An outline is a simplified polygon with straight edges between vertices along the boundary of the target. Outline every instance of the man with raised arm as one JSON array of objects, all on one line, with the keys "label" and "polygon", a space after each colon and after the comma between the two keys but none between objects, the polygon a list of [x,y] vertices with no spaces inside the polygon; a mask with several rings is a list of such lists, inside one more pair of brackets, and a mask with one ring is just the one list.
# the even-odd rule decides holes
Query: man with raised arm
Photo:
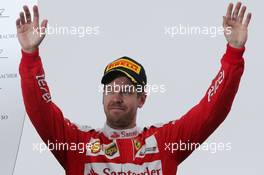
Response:
[{"label": "man with raised arm", "polygon": [[[227,42],[227,49],[221,60],[221,66],[219,72],[213,80],[201,101],[184,115],[178,119],[158,126],[155,125],[141,129],[136,124],[137,109],[142,107],[146,99],[146,94],[144,90],[147,84],[147,78],[143,66],[135,60],[125,56],[113,61],[106,66],[101,82],[104,86],[103,99],[103,105],[106,117],[105,126],[99,130],[77,125],[64,117],[62,112],[52,101],[42,65],[42,60],[39,55],[39,46],[45,35],[45,30],[47,26],[47,20],[43,20],[39,27],[39,15],[37,6],[33,6],[33,21],[29,10],[26,5],[16,22],[18,38],[22,48],[22,57],[19,69],[24,102],[27,113],[34,126],[44,142],[48,145],[57,144],[57,148],[51,150],[54,155],[65,170],[67,175],[91,175],[95,174],[114,175],[169,175],[176,174],[178,165],[194,151],[196,147],[185,149],[176,149],[182,143],[199,145],[203,143],[224,120],[230,111],[244,68],[244,60],[242,56],[244,52],[247,39],[247,30],[251,17],[250,13],[244,18],[246,7],[237,2],[235,8],[231,2],[223,19],[223,25]],[[85,145],[84,151],[72,148],[77,148],[81,145]]]}]

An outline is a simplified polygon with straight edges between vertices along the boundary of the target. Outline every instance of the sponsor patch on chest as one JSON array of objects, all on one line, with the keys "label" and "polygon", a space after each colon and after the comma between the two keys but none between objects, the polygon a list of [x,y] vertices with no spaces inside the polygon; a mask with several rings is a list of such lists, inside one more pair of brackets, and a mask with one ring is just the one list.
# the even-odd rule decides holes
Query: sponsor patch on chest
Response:
[{"label": "sponsor patch on chest", "polygon": [[139,165],[131,163],[120,164],[116,163],[89,163],[85,164],[85,166],[84,175],[162,175],[162,167],[161,162],[160,160],[156,160],[158,161],[147,162],[141,165]]}]

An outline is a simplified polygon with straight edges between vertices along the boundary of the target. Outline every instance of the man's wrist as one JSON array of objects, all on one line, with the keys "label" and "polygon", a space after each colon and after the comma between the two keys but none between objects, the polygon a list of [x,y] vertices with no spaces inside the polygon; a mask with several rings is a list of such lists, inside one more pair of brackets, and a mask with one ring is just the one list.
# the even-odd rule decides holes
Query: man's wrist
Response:
[{"label": "man's wrist", "polygon": [[22,53],[22,57],[21,62],[23,65],[31,65],[31,64],[36,62],[36,61],[40,60],[39,54],[39,50],[37,47],[34,51],[29,53],[30,52],[26,52],[22,49],[21,48]]},{"label": "man's wrist", "polygon": [[243,45],[241,45],[234,43],[229,42],[229,44],[228,42],[229,46],[234,47],[232,48],[240,49],[246,47]]},{"label": "man's wrist", "polygon": [[243,64],[244,61],[243,56],[245,49],[245,47],[239,48],[232,47],[228,42],[225,55],[223,58],[223,60],[229,63],[234,64]]},{"label": "man's wrist", "polygon": [[22,48],[22,50],[23,52],[31,54],[32,53],[37,52],[35,51],[39,48],[37,47],[35,48],[26,49]]}]

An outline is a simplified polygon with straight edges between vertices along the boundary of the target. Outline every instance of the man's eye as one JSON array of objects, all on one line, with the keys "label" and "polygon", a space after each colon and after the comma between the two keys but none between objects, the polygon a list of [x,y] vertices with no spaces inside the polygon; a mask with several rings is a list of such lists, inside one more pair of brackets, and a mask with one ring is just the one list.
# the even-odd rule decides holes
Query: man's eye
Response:
[{"label": "man's eye", "polygon": [[126,94],[130,94],[132,93],[128,91],[124,91],[121,93]]},{"label": "man's eye", "polygon": [[133,94],[133,91],[131,89],[127,89],[124,91],[122,91],[122,93],[128,95]]},{"label": "man's eye", "polygon": [[106,88],[104,92],[106,95],[113,94],[114,92],[112,88]]}]

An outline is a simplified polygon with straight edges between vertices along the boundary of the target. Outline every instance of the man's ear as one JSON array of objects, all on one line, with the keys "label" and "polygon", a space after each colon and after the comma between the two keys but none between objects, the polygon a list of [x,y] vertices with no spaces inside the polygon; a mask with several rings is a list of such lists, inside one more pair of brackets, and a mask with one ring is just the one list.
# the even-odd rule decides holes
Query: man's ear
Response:
[{"label": "man's ear", "polygon": [[102,103],[104,106],[104,91],[102,94]]},{"label": "man's ear", "polygon": [[139,95],[141,96],[137,97],[139,98],[139,102],[138,107],[141,108],[142,108],[146,100],[147,96],[145,92]]}]

